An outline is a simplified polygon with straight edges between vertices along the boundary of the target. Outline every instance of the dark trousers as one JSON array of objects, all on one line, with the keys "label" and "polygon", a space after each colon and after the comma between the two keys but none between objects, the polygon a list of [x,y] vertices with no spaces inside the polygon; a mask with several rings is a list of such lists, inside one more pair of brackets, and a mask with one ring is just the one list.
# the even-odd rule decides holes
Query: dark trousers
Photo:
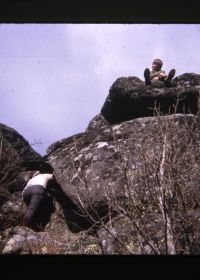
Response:
[{"label": "dark trousers", "polygon": [[33,219],[44,200],[46,195],[46,189],[40,185],[33,185],[24,190],[23,197],[24,200],[27,206],[27,210],[25,215],[24,218],[25,221],[24,221],[27,225],[32,223]]}]

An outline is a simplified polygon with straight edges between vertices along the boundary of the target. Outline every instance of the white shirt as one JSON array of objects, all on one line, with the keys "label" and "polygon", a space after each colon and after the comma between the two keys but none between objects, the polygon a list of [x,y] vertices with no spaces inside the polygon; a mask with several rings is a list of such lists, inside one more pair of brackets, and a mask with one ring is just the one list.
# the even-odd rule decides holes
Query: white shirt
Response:
[{"label": "white shirt", "polygon": [[45,174],[39,174],[29,180],[22,193],[22,196],[25,190],[26,189],[31,186],[36,185],[40,185],[45,188],[46,188],[48,182],[53,176],[53,174],[47,174],[49,173]]}]

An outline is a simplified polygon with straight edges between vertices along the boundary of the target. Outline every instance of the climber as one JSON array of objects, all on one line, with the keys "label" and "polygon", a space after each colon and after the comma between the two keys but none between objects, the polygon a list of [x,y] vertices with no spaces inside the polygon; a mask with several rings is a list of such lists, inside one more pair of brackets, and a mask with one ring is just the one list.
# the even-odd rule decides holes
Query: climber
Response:
[{"label": "climber", "polygon": [[51,198],[50,197],[47,190],[48,184],[49,182],[53,180],[53,174],[48,173],[42,174],[37,170],[33,171],[28,171],[26,174],[25,179],[27,183],[22,193],[22,197],[27,207],[27,208],[26,212],[23,218],[23,225],[26,226],[33,226],[38,219],[38,217],[41,218],[43,213],[40,212],[42,208],[43,204],[48,204],[49,211],[51,207],[49,203]]},{"label": "climber", "polygon": [[149,68],[146,68],[144,72],[145,84],[147,85],[151,85],[151,81],[154,80],[159,80],[164,82],[165,86],[169,87],[172,86],[171,81],[172,79],[175,75],[176,71],[175,69],[171,69],[168,75],[161,69],[163,64],[162,60],[160,59],[154,59],[152,63],[152,71],[149,70]]}]

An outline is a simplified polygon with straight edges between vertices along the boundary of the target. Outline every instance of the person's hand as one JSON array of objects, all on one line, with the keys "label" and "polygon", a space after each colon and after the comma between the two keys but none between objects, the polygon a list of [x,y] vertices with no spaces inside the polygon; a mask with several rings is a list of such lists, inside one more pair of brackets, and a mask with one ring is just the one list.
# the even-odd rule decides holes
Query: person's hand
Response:
[{"label": "person's hand", "polygon": [[162,79],[166,77],[167,75],[165,73],[161,72],[159,75],[160,78]]}]

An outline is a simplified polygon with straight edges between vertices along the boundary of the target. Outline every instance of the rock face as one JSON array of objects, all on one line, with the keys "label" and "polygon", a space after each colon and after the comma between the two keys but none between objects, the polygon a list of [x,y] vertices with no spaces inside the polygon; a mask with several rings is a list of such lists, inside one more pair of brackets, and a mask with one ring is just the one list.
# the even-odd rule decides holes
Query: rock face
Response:
[{"label": "rock face", "polygon": [[21,166],[24,161],[40,160],[41,156],[33,150],[27,141],[18,132],[11,128],[3,124],[0,124],[0,154],[1,152],[0,161],[0,181],[2,182],[6,182],[10,181],[15,178],[20,171]]},{"label": "rock face", "polygon": [[[165,238],[165,226],[171,231],[175,232],[173,239],[179,234],[181,235],[181,226],[175,222],[171,225],[171,217],[186,222],[189,212],[193,212],[198,203],[195,197],[198,193],[199,155],[199,138],[200,118],[193,115],[176,114],[169,116],[140,118],[112,126],[106,125],[96,131],[88,131],[63,140],[49,147],[48,152],[48,159],[54,170],[56,178],[66,195],[76,207],[77,211],[87,218],[91,218],[93,224],[100,222],[104,216],[104,222],[121,214],[120,223],[121,227],[112,225],[115,235],[111,235],[118,247],[123,247],[119,250],[114,246],[104,251],[110,253],[129,252],[127,248],[134,253],[169,253],[182,252],[181,241],[177,241],[176,246],[169,239],[167,252],[166,243],[160,244],[160,240]],[[185,194],[184,203],[187,210],[185,214],[181,205],[176,205],[180,199],[180,192]],[[148,238],[141,237],[139,233],[134,241],[129,235],[137,232],[140,227]],[[106,245],[105,230],[109,236],[109,231],[104,228],[104,232],[98,231],[102,244]],[[164,208],[169,210],[169,217],[166,223],[163,217],[166,213]],[[116,240],[116,236],[123,239],[124,247]],[[139,246],[138,238],[144,241],[143,247]],[[164,198],[158,195],[164,192]],[[166,205],[162,205],[164,199]]]},{"label": "rock face", "polygon": [[[136,77],[120,78],[113,85],[100,113],[91,120],[86,131],[52,144],[47,150],[47,154],[43,159],[36,157],[24,161],[22,171],[28,168],[43,168],[52,169],[58,184],[52,187],[51,194],[54,199],[54,212],[43,231],[37,232],[20,226],[20,219],[24,210],[20,189],[6,187],[8,198],[1,202],[1,218],[4,223],[9,216],[15,221],[8,224],[2,223],[0,246],[2,253],[32,254],[75,254],[79,253],[102,254],[200,254],[200,196],[199,191],[200,179],[200,118],[198,114],[198,103],[200,83],[199,75],[190,73],[181,75],[174,80],[174,86],[170,88],[163,87],[162,83],[157,83],[152,86],[145,86],[143,82]],[[8,154],[7,159],[14,157],[18,158],[18,150],[14,148],[13,156]],[[160,114],[153,115],[155,104],[159,107]]]},{"label": "rock face", "polygon": [[0,232],[11,226],[16,225],[19,223],[24,213],[25,207],[24,209],[21,197],[21,192],[24,186],[24,173],[26,168],[26,164],[33,162],[33,161],[38,163],[42,162],[42,157],[32,149],[32,148],[22,135],[21,135],[15,130],[3,124],[0,124],[0,205],[1,209],[0,214]]},{"label": "rock face", "polygon": [[161,115],[180,113],[187,113],[197,114],[198,110],[198,101],[200,89],[200,75],[192,73],[186,73],[177,77],[173,81],[173,86],[169,88],[164,86],[162,82],[155,81],[152,85],[146,86],[143,81],[142,81],[136,77],[130,77],[126,78],[124,77],[117,79],[115,83],[111,86],[109,94],[101,110],[101,113],[110,124],[114,124],[131,119],[142,117],[153,116],[157,114],[155,108],[157,107]]}]

